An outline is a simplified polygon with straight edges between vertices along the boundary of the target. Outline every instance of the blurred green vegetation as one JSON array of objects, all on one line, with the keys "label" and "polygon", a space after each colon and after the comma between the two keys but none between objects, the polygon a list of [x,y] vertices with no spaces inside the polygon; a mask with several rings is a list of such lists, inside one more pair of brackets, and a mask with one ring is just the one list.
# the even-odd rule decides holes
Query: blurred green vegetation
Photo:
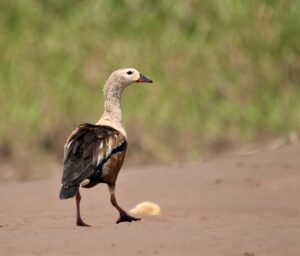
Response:
[{"label": "blurred green vegetation", "polygon": [[122,100],[124,119],[129,138],[129,158],[137,163],[188,159],[192,160],[209,151],[222,150],[226,145],[247,143],[266,137],[270,138],[284,135],[291,131],[300,132],[300,0],[208,0],[204,1],[158,0],[14,0],[1,0],[0,15],[0,153],[4,157],[21,154],[37,157],[46,154],[62,159],[62,148],[65,140],[77,124],[85,122],[96,122],[102,114],[102,85],[113,70],[123,67],[135,67],[155,81],[153,86],[134,85],[126,90]]}]

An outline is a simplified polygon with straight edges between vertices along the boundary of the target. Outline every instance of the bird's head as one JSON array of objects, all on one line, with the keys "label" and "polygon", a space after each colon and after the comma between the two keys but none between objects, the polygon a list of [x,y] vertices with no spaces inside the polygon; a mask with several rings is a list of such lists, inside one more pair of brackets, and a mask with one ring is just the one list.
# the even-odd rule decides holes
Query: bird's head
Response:
[{"label": "bird's head", "polygon": [[153,81],[140,73],[139,71],[133,68],[123,68],[125,69],[120,69],[113,72],[109,78],[108,81],[110,82],[119,84],[122,88],[124,88],[131,84],[136,83],[153,83]]}]

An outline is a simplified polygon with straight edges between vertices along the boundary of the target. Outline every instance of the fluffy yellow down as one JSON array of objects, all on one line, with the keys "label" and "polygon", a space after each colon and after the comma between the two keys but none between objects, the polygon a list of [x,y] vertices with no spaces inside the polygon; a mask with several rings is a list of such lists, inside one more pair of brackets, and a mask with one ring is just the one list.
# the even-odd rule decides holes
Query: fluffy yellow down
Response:
[{"label": "fluffy yellow down", "polygon": [[133,207],[130,211],[131,214],[135,214],[139,215],[150,216],[160,215],[161,214],[161,210],[159,206],[159,205],[156,204],[152,202],[143,202],[136,205],[134,209]]}]

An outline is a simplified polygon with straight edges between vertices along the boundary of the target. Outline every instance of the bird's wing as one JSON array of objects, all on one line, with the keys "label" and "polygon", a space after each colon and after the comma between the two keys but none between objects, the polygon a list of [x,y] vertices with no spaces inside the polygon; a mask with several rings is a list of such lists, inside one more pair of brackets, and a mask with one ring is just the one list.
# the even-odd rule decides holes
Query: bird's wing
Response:
[{"label": "bird's wing", "polygon": [[118,131],[110,127],[88,124],[82,124],[71,134],[66,143],[64,149],[64,167],[62,179],[62,184],[67,186],[78,185],[84,180],[90,178],[97,170],[101,170],[104,163],[111,155],[115,151],[123,145],[126,141],[125,137],[121,135]]}]

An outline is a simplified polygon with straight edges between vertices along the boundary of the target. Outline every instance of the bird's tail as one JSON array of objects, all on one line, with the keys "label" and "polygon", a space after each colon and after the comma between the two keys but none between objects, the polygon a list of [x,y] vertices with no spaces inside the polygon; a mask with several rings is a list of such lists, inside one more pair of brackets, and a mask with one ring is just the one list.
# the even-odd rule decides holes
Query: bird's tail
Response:
[{"label": "bird's tail", "polygon": [[68,187],[62,186],[60,192],[59,198],[62,199],[66,199],[74,197],[78,190],[79,190],[79,186],[77,185],[73,185],[75,186],[70,186]]}]

